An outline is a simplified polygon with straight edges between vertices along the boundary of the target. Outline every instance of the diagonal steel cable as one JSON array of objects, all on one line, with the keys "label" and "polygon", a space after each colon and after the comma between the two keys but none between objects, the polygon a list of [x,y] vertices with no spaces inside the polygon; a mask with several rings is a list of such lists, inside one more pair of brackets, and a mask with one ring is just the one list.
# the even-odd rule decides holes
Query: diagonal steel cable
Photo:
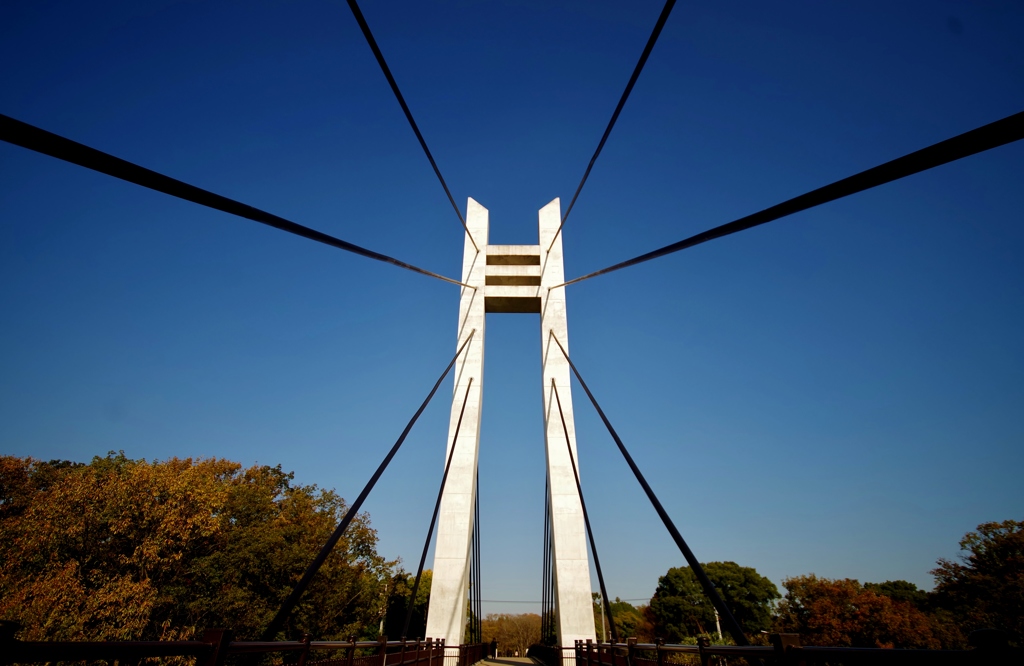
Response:
[{"label": "diagonal steel cable", "polygon": [[465,341],[459,348],[399,437],[334,531],[284,602],[276,615],[261,636],[262,641],[273,640],[318,571],[357,514],[366,498],[404,442],[409,433],[464,349],[471,341],[475,333],[474,328]]},{"label": "diagonal steel cable", "polygon": [[253,207],[183,182],[10,117],[0,114],[0,140],[172,196],[254,221],[355,254],[387,263],[454,284],[472,288],[466,284],[334,237]]},{"label": "diagonal steel cable", "polygon": [[424,545],[421,555],[414,584],[406,611],[402,633],[402,641],[407,636],[418,591],[425,563],[444,490],[449,473],[457,442],[473,379],[472,376],[468,382],[449,453],[446,463]]},{"label": "diagonal steel cable", "polygon": [[545,488],[544,525],[542,571],[542,592],[541,607],[542,611],[541,616],[542,620],[541,639],[542,644],[547,645],[549,631],[547,587],[549,561],[550,511],[550,491],[549,478],[546,472],[545,479]]},{"label": "diagonal steel cable", "polygon": [[550,250],[563,227],[601,152],[643,68],[647,61],[676,1],[674,0],[667,0],[646,45],[608,124],[563,217],[548,249]]},{"label": "diagonal steel cable", "polygon": [[418,126],[378,45],[363,14],[355,0],[348,0],[348,4],[361,30],[407,119],[445,192],[450,202],[475,249],[480,251],[468,228],[467,223],[453,197],[432,155]]},{"label": "diagonal steel cable", "polygon": [[569,364],[571,369],[592,403],[628,465],[660,518],[697,578],[705,594],[718,612],[737,645],[750,645],[739,623],[735,618],[676,527],[634,461],[561,343],[552,331],[550,336],[558,346]]},{"label": "diagonal steel cable", "polygon": [[758,212],[711,229],[653,251],[568,281],[552,288],[562,287],[651,260],[741,231],[745,230],[921,172],[979,153],[1020,140],[1024,137],[1024,111],[943,141],[822,187]]},{"label": "diagonal steel cable", "polygon": [[476,554],[475,574],[476,578],[474,598],[477,610],[476,613],[476,643],[482,643],[482,546],[480,511],[480,498],[479,467],[476,473],[475,511],[474,515]]},{"label": "diagonal steel cable", "polygon": [[568,431],[554,376],[552,377],[551,384],[555,397],[567,446],[569,456],[580,501],[588,537],[593,555],[604,606],[603,610],[607,615],[614,644],[619,642],[618,636],[598,554],[587,510],[577,467],[570,442]]}]

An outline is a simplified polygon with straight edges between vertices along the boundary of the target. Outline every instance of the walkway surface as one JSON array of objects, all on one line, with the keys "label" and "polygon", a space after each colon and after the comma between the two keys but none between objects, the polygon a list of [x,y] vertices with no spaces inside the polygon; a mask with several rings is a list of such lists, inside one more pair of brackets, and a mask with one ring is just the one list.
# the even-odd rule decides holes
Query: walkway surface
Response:
[{"label": "walkway surface", "polygon": [[542,663],[533,658],[529,657],[495,657],[485,659],[477,664],[492,666],[537,666]]}]

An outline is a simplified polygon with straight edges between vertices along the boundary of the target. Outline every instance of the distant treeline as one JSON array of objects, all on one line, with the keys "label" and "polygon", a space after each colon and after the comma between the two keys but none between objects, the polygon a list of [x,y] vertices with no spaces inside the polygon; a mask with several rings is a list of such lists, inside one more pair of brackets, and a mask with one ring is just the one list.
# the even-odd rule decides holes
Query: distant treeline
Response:
[{"label": "distant treeline", "polygon": [[[298,484],[281,467],[252,466],[212,459],[133,460],[114,452],[85,464],[0,456],[0,619],[21,622],[21,640],[149,640],[190,638],[208,627],[231,627],[241,639],[257,638],[348,507],[334,491]],[[971,630],[988,626],[1004,630],[1020,645],[1024,637],[1024,522],[985,523],[963,538],[961,561],[938,560],[935,591],[926,593],[904,580],[872,584],[799,575],[784,581],[785,595],[754,569],[731,562],[712,562],[703,566],[742,625],[755,638],[770,630],[800,633],[805,644],[911,648],[960,648]],[[292,637],[306,631],[321,639],[376,638],[381,633],[400,639],[412,586],[412,575],[376,553],[377,537],[367,514],[360,514],[335,548],[279,637]],[[661,578],[649,605],[637,607],[617,599],[610,607],[620,637],[693,643],[701,635],[718,639],[714,614],[689,567],[672,568]],[[485,640],[497,639],[505,652],[521,651],[540,640],[540,616],[533,614],[488,616],[481,622]],[[415,599],[409,638],[423,637],[430,584],[428,570]],[[602,610],[595,599],[595,628],[602,636]]]}]

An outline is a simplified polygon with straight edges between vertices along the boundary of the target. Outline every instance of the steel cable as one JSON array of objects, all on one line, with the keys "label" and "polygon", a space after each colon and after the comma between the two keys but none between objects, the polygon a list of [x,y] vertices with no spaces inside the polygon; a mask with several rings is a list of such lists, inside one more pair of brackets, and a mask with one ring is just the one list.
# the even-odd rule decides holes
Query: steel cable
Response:
[{"label": "steel cable", "polygon": [[7,116],[0,114],[0,140],[77,165],[181,199],[257,222],[352,253],[465,287],[472,287],[466,284],[320,232],[256,208],[183,182]]},{"label": "steel cable", "polygon": [[550,250],[563,227],[577,199],[589,176],[591,171],[607,140],[643,68],[647,61],[676,1],[674,0],[667,0],[636,66],[619,101],[592,157],[549,246],[548,251]]},{"label": "steel cable", "polygon": [[722,225],[661,248],[563,283],[552,288],[562,287],[651,260],[719,238],[773,221],[827,203],[945,164],[1019,140],[1024,138],[1024,111],[930,146],[835,182],[758,212]]},{"label": "steel cable", "polygon": [[479,251],[465,220],[452,195],[427,145],[423,136],[418,127],[390,69],[358,5],[356,0],[348,0],[348,4],[362,32],[405,115],[448,198],[475,249]]},{"label": "steel cable", "polygon": [[595,567],[604,604],[603,610],[607,615],[612,637],[614,643],[619,643],[618,636],[598,554],[585,502],[577,467],[570,442],[567,426],[554,377],[552,377],[551,382],[557,405],[567,446],[569,456],[580,501],[588,537],[594,558]]},{"label": "steel cable", "polygon": [[419,588],[427,554],[431,540],[444,490],[453,458],[464,414],[473,380],[472,376],[468,381],[462,406],[459,415],[451,446],[444,470],[424,545],[422,551],[413,588],[406,612],[401,636],[404,641],[407,636],[417,593]]},{"label": "steel cable", "polygon": [[549,634],[548,604],[547,591],[548,587],[547,582],[549,573],[548,569],[550,564],[549,560],[550,512],[550,498],[549,481],[546,473],[544,517],[543,553],[542,566],[542,597],[541,604],[542,610],[541,617],[542,621],[541,638],[541,642],[546,645]]},{"label": "steel cable", "polygon": [[475,506],[474,515],[474,578],[472,599],[475,609],[474,618],[475,632],[473,638],[475,643],[482,643],[482,605],[480,601],[482,597],[481,590],[482,579],[481,562],[481,552],[482,546],[481,539],[480,516],[479,471],[477,467],[476,478]]},{"label": "steel cable", "polygon": [[718,612],[737,645],[750,645],[741,627],[708,577],[696,557],[690,549],[637,466],[564,348],[552,331],[550,335],[562,352],[574,374],[589,398],[616,444],[619,450],[679,549],[696,576],[705,594]]},{"label": "steel cable", "polygon": [[457,351],[399,437],[329,538],[280,608],[278,612],[261,636],[260,641],[272,641],[318,571],[360,509],[364,501],[402,445],[412,428],[463,351],[472,339],[475,333],[475,328]]}]

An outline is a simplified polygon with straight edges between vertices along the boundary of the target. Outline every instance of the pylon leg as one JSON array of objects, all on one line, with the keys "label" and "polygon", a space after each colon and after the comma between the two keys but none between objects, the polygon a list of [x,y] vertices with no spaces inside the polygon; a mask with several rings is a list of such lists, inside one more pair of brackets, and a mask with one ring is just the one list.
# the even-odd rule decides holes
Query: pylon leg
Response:
[{"label": "pylon leg", "polygon": [[[562,236],[554,237],[560,222],[560,203],[557,198],[539,212],[539,237],[541,252],[541,320],[542,382],[553,545],[557,636],[561,646],[573,646],[577,640],[595,640],[595,633],[589,563],[584,519],[566,444],[566,429],[569,437],[569,444],[577,461],[574,420],[570,386],[570,368],[552,336],[568,349],[567,318],[564,288],[548,289],[564,282]],[[552,388],[552,378],[558,389],[565,421],[564,430]]]},{"label": "pylon leg", "polygon": [[[468,200],[466,221],[469,232],[465,237],[462,281],[477,289],[462,288],[460,307],[457,345],[461,345],[473,333],[472,339],[454,367],[455,377],[446,459],[452,446],[456,446],[440,507],[426,631],[427,636],[445,639],[447,646],[455,647],[462,644],[465,630],[471,544],[476,486],[482,396],[485,329],[484,295],[488,230],[488,211],[472,199]],[[458,434],[458,442],[453,441],[464,397],[471,378],[472,382]],[[480,250],[476,250],[469,237],[470,232]]]}]

